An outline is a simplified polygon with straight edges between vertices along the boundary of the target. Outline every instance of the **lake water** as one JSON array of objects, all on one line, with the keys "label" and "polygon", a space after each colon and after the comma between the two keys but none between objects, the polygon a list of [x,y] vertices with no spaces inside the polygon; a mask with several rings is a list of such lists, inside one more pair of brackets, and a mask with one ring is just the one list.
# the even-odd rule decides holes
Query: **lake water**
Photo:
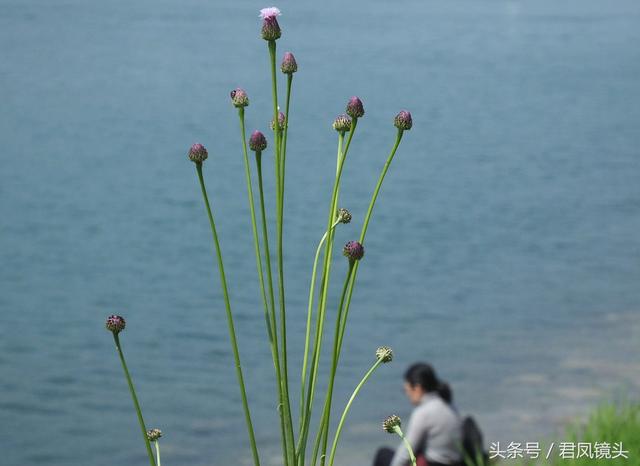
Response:
[{"label": "lake water", "polygon": [[[387,177],[367,236],[367,250],[353,302],[335,399],[341,407],[383,343],[395,348],[395,362],[381,368],[353,407],[336,461],[367,466],[378,445],[394,441],[379,430],[380,419],[395,412],[406,418],[411,410],[402,392],[402,371],[415,360],[429,360],[452,385],[459,410],[477,417],[487,441],[543,441],[569,417],[584,414],[598,399],[640,393],[640,4],[636,1],[505,1],[300,2],[280,1],[282,33],[278,53],[292,49],[298,60],[290,125],[285,235],[292,394],[297,391],[311,260],[325,221],[335,163],[336,135],[329,125],[351,95],[360,95],[366,107],[347,162],[340,204],[353,211],[353,224],[339,228],[337,245],[356,237],[375,181],[394,139],[393,116],[404,107],[415,117]],[[279,465],[278,427],[271,365],[257,285],[237,120],[227,93],[238,85],[249,91],[248,128],[268,129],[271,100],[266,43],[259,38],[258,2],[221,2],[190,0],[0,0],[0,147],[0,434],[3,465],[139,465],[146,461],[128,391],[104,319],[113,312],[126,316],[128,326],[121,338],[149,426],[163,429],[163,461],[168,465],[251,464],[208,227],[193,166],[184,154],[198,140],[210,149],[205,172],[219,227],[258,440],[265,464]],[[333,313],[346,263],[336,258],[330,309]],[[267,191],[273,191],[271,164],[267,164]]]}]

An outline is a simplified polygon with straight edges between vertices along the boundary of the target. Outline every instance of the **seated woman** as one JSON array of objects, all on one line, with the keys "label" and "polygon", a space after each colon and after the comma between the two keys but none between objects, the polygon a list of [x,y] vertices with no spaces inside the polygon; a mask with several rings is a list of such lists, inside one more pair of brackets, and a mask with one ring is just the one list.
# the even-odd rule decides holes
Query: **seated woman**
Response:
[{"label": "seated woman", "polygon": [[[462,422],[457,410],[453,407],[451,390],[447,384],[438,380],[434,370],[428,363],[416,363],[409,367],[404,376],[405,381],[404,386],[405,392],[411,403],[416,405],[404,430],[405,437],[412,447],[420,463],[426,462],[427,466],[463,466],[461,447],[462,437]],[[395,451],[389,448],[379,448],[373,466],[411,466],[410,458],[405,446],[401,443]]]}]

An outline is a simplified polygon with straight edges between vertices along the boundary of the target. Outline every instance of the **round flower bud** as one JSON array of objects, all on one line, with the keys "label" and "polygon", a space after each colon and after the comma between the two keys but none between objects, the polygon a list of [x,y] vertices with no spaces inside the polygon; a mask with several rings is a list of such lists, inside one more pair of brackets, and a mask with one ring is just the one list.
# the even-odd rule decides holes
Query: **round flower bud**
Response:
[{"label": "round flower bud", "polygon": [[391,415],[384,420],[382,424],[383,429],[387,432],[391,433],[395,433],[395,429],[397,426],[397,428],[401,427],[401,418],[396,415]]},{"label": "round flower bud", "polygon": [[126,323],[124,318],[120,316],[116,315],[112,315],[107,318],[106,323],[106,329],[116,334],[120,332],[125,329]]},{"label": "round flower bud", "polygon": [[147,437],[150,442],[153,442],[157,440],[161,437],[162,437],[162,432],[160,429],[154,428],[147,431]]},{"label": "round flower bud", "polygon": [[394,120],[394,124],[398,129],[403,130],[407,130],[411,129],[412,125],[412,118],[410,112],[405,110],[401,110],[397,115]]},{"label": "round flower bud", "polygon": [[249,141],[249,146],[252,151],[257,152],[262,152],[267,146],[267,141],[265,137],[261,132],[256,130],[252,134]]},{"label": "round flower bud", "polygon": [[270,8],[265,8],[260,11],[260,16],[263,20],[262,28],[261,33],[263,39],[269,41],[274,41],[281,37],[281,30],[277,20],[277,16],[282,15],[279,9],[275,7],[268,7]]},{"label": "round flower bud", "polygon": [[387,346],[380,346],[376,351],[376,357],[377,359],[382,361],[382,363],[386,363],[392,361],[393,357],[393,352],[391,348]]},{"label": "round flower bud", "polygon": [[340,208],[338,212],[338,216],[340,223],[347,224],[351,222],[352,216],[350,212],[346,209],[342,208]]},{"label": "round flower bud", "polygon": [[247,94],[244,90],[240,88],[236,88],[230,92],[230,96],[233,104],[236,108],[245,107],[249,105],[249,99]]},{"label": "round flower bud", "polygon": [[[284,129],[286,125],[286,118],[283,112],[279,112],[278,115],[278,126],[279,130],[284,130]],[[275,130],[276,125],[274,119],[272,119],[270,124],[271,130]]]},{"label": "round flower bud", "polygon": [[347,257],[351,261],[357,261],[361,260],[364,255],[364,248],[360,242],[356,241],[350,241],[343,247],[343,255]]},{"label": "round flower bud", "polygon": [[347,114],[342,114],[335,118],[332,127],[337,131],[343,133],[349,131],[351,127],[351,119]]},{"label": "round flower bud", "polygon": [[195,163],[201,163],[208,158],[208,153],[206,149],[203,145],[199,143],[194,143],[191,147],[189,151],[188,156],[191,161]]},{"label": "round flower bud", "polygon": [[356,96],[352,96],[349,100],[346,107],[346,113],[352,118],[356,119],[361,117],[365,114],[362,101]]},{"label": "round flower bud", "polygon": [[281,65],[281,71],[286,74],[291,74],[297,72],[297,63],[294,56],[291,52],[285,52]]}]

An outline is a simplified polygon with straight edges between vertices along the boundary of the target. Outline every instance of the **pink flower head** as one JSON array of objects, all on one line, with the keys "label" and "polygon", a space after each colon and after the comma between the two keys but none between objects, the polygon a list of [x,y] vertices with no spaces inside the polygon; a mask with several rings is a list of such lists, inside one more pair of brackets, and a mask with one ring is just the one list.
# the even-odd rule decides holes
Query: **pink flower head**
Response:
[{"label": "pink flower head", "polygon": [[249,141],[249,145],[251,150],[255,152],[261,152],[266,149],[267,145],[267,140],[262,132],[256,130],[252,134]]},{"label": "pink flower head", "polygon": [[194,143],[191,147],[188,153],[188,156],[191,161],[195,163],[201,163],[208,158],[208,153],[206,149],[203,145],[199,143]]},{"label": "pink flower head", "polygon": [[277,20],[277,16],[281,14],[279,9],[275,7],[268,7],[270,8],[265,8],[260,11],[260,16],[263,20],[262,28],[261,33],[263,39],[271,42],[277,40],[281,35],[281,30]]},{"label": "pink flower head", "polygon": [[277,16],[280,16],[281,14],[280,10],[276,7],[267,7],[269,8],[264,8],[260,10],[260,15],[259,15],[261,19],[265,20],[269,18],[273,18]]}]

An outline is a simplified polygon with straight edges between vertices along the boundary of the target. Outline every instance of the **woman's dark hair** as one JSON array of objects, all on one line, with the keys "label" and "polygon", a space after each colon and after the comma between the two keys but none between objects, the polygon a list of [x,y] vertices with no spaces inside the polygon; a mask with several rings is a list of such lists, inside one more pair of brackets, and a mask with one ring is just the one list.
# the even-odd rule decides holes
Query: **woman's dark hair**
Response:
[{"label": "woman's dark hair", "polygon": [[412,386],[419,386],[426,392],[437,392],[440,397],[447,403],[451,403],[453,398],[452,390],[448,383],[439,380],[432,366],[426,363],[415,363],[408,368],[404,375],[404,380]]}]

